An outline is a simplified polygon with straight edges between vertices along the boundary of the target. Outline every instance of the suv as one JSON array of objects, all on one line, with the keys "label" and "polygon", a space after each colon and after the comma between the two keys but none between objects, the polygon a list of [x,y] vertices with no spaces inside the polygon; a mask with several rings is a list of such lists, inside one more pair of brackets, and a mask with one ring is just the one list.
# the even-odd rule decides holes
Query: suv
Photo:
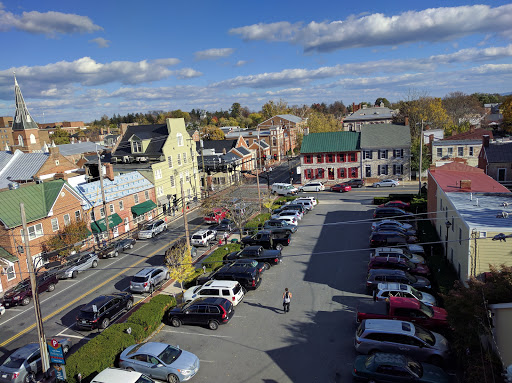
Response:
[{"label": "suv", "polygon": [[178,327],[182,324],[193,324],[206,325],[212,330],[216,330],[220,324],[228,323],[234,314],[233,304],[225,298],[207,297],[209,298],[199,298],[191,302],[177,305],[168,312],[168,319],[172,326]]},{"label": "suv", "polygon": [[351,179],[345,182],[345,183],[352,187],[355,187],[360,188],[364,186],[364,181],[361,179]]},{"label": "suv", "polygon": [[155,289],[155,288],[162,284],[167,280],[169,280],[170,276],[168,271],[165,267],[161,266],[156,267],[144,268],[135,275],[130,282],[130,290],[133,292],[139,292],[143,293],[148,292],[152,293]]},{"label": "suv", "polygon": [[414,358],[420,361],[425,361],[432,364],[441,365],[450,355],[450,350],[447,339],[439,334],[425,329],[410,322],[396,320],[374,319],[363,320],[356,331],[355,344],[356,351],[363,354],[369,354],[377,352],[387,352],[405,354]]},{"label": "suv", "polygon": [[286,221],[277,219],[273,219],[265,221],[262,228],[265,229],[275,229],[284,230],[290,233],[295,233],[297,230],[297,226],[288,224]]},{"label": "suv", "polygon": [[314,182],[310,182],[300,187],[299,186],[299,191],[304,192],[317,192],[325,190],[325,186],[320,182],[316,181]]},{"label": "suv", "polygon": [[138,236],[139,239],[145,239],[152,238],[159,234],[165,230],[167,230],[167,224],[161,219],[160,219],[153,222],[147,223],[143,226],[143,228],[139,231]]},{"label": "suv", "polygon": [[370,243],[370,247],[394,246],[401,245],[418,242],[418,238],[414,236],[409,236],[393,231],[375,231],[377,232],[372,232],[369,239]]},{"label": "suv", "polygon": [[92,252],[90,253],[86,253],[78,254],[78,256],[71,257],[66,269],[61,273],[59,273],[59,278],[75,278],[79,275],[77,274],[90,268],[96,268],[98,264],[98,257],[96,253]]},{"label": "suv", "polygon": [[206,229],[204,230],[200,230],[193,234],[190,241],[191,245],[198,246],[208,246],[209,242],[213,241],[217,241],[216,240],[217,233],[216,230],[210,229]]},{"label": "suv", "polygon": [[[30,279],[25,279],[12,288],[6,291],[3,297],[3,305],[6,307],[11,307],[19,305],[27,306],[30,302],[32,297],[32,293]],[[43,273],[36,276],[37,290],[39,294],[46,291],[50,292],[54,290],[58,280],[56,273]]]},{"label": "suv", "polygon": [[117,368],[107,368],[94,377],[91,383],[103,383],[107,382],[112,383],[157,383],[146,375],[132,370],[128,370]]},{"label": "suv", "polygon": [[210,280],[230,280],[239,282],[242,287],[247,290],[252,289],[254,290],[258,288],[262,280],[260,272],[260,267],[256,266],[239,265],[235,264],[227,264],[210,274],[201,276],[197,278],[197,284],[204,284]]},{"label": "suv", "polygon": [[131,309],[133,305],[133,297],[130,293],[124,292],[119,293],[114,293],[107,295],[103,295],[96,298],[81,308],[76,319],[76,324],[79,329],[91,330],[99,328],[104,329],[108,327],[111,321],[119,317],[122,313]]},{"label": "suv", "polygon": [[412,286],[418,289],[430,289],[431,285],[430,281],[426,278],[419,276],[414,276],[407,272],[402,270],[390,269],[370,269],[367,276],[366,286],[368,290],[372,290],[377,288],[378,284],[382,282],[393,282],[404,283]]},{"label": "suv", "polygon": [[202,285],[192,287],[185,291],[183,295],[183,298],[186,303],[192,301],[197,298],[210,297],[218,297],[227,299],[232,302],[234,306],[238,305],[244,297],[244,293],[240,283],[236,281],[216,280],[211,280]]}]

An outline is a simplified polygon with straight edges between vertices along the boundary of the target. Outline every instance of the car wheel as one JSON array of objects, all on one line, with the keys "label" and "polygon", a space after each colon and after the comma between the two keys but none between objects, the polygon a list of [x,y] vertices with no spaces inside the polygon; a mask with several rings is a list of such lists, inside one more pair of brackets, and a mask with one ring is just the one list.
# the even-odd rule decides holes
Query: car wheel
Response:
[{"label": "car wheel", "polygon": [[277,244],[276,246],[276,250],[282,250],[283,249],[283,245],[281,244]]},{"label": "car wheel", "polygon": [[344,191],[341,189],[338,191],[341,193]]},{"label": "car wheel", "polygon": [[118,257],[119,253],[117,250],[114,252],[114,257]]},{"label": "car wheel", "polygon": [[356,187],[361,188],[364,186],[361,184]]},{"label": "car wheel", "polygon": [[264,265],[265,270],[269,270],[270,268],[270,264],[266,262]]},{"label": "car wheel", "polygon": [[100,326],[101,329],[105,329],[109,326],[110,322],[109,318],[104,318],[101,323]]},{"label": "car wheel", "polygon": [[179,379],[176,375],[172,374],[170,374],[169,376],[168,374],[167,381],[170,383],[179,383]]},{"label": "car wheel", "polygon": [[32,372],[30,372],[26,374],[23,380],[24,383],[28,383],[35,382],[35,374]]},{"label": "car wheel", "polygon": [[443,365],[443,359],[439,356],[438,356],[435,355],[430,358],[429,359],[429,363],[437,366],[440,367]]},{"label": "car wheel", "polygon": [[394,187],[397,185],[395,184],[390,185],[393,187]]},{"label": "car wheel", "polygon": [[128,300],[128,302],[126,304],[126,310],[129,311],[133,306],[133,302],[132,300]]},{"label": "car wheel", "polygon": [[168,273],[166,273],[165,278],[165,280],[169,280],[170,278],[170,274]]},{"label": "car wheel", "polygon": [[180,327],[181,325],[181,320],[175,317],[171,319],[171,325],[174,327]]},{"label": "car wheel", "polygon": [[219,325],[218,322],[214,321],[215,320],[211,320],[210,322],[209,320],[208,326],[210,330],[217,330]]},{"label": "car wheel", "polygon": [[379,188],[380,186],[380,184],[376,184],[375,187]]},{"label": "car wheel", "polygon": [[131,372],[135,371],[134,370],[134,369],[130,367],[126,367],[125,370]]},{"label": "car wheel", "polygon": [[97,260],[94,260],[92,264],[92,268],[96,268],[98,265],[98,264]]},{"label": "car wheel", "polygon": [[48,292],[51,292],[55,290],[55,284],[50,284],[47,289]]},{"label": "car wheel", "polygon": [[69,350],[69,346],[65,345],[66,346],[62,346],[62,351],[64,355],[68,353]]},{"label": "car wheel", "polygon": [[74,279],[77,278],[78,274],[78,270],[77,272],[76,270],[72,272],[72,276],[70,276]]},{"label": "car wheel", "polygon": [[131,249],[133,249],[134,245],[132,244],[130,244],[129,247]]},{"label": "car wheel", "polygon": [[21,300],[21,305],[25,306],[29,304],[30,302],[30,297],[24,297],[22,301]]}]

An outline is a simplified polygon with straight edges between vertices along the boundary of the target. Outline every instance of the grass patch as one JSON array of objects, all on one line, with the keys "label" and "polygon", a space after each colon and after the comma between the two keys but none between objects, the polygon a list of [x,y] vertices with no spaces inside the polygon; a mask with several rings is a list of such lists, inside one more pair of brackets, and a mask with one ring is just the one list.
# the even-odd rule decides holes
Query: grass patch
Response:
[{"label": "grass patch", "polygon": [[274,203],[279,205],[283,205],[287,202],[292,201],[298,198],[298,196],[282,196],[278,198],[274,201]]},{"label": "grass patch", "polygon": [[245,228],[250,229],[257,229],[259,225],[263,225],[264,222],[270,219],[271,215],[270,213],[260,213],[246,223]]}]

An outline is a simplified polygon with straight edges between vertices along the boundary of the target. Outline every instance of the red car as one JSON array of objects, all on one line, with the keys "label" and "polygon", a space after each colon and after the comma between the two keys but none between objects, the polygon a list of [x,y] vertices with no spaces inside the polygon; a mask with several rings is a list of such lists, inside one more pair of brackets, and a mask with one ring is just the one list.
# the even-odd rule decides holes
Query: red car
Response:
[{"label": "red car", "polygon": [[415,275],[426,276],[430,276],[430,271],[428,266],[420,264],[415,264],[405,258],[394,257],[384,256],[379,256],[372,258],[368,264],[368,270],[373,269],[396,269],[403,270],[410,273]]},{"label": "red car", "polygon": [[212,212],[207,214],[204,218],[204,222],[210,224],[218,224],[221,220],[225,218],[227,213],[225,210],[218,208],[212,210]]},{"label": "red car", "polygon": [[404,201],[400,201],[396,200],[398,201],[390,201],[386,203],[380,205],[377,207],[396,207],[401,209],[408,210],[410,206],[410,203],[402,202]]},{"label": "red car", "polygon": [[351,190],[352,189],[350,185],[344,183],[342,184],[338,184],[331,186],[330,190],[336,192],[347,192]]}]

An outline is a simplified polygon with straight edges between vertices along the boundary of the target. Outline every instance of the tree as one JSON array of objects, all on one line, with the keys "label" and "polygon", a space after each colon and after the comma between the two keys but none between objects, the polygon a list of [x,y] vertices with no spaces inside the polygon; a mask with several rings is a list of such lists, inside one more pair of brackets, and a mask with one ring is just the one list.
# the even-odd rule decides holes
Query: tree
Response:
[{"label": "tree", "polygon": [[225,135],[223,131],[219,128],[215,126],[206,126],[201,128],[200,132],[202,138],[209,141],[218,140],[223,140],[225,139]]},{"label": "tree", "polygon": [[177,110],[171,111],[169,115],[170,118],[184,118],[185,122],[186,123],[190,121],[191,119],[190,115],[188,112],[184,112],[179,109]]},{"label": "tree", "polygon": [[338,119],[342,117],[347,114],[347,109],[343,103],[342,101],[335,101],[334,103],[330,104],[327,108],[327,110],[329,114],[333,114]]},{"label": "tree", "polygon": [[384,106],[384,107],[391,108],[391,104],[386,98],[382,98],[380,97],[376,99],[375,104],[376,106],[380,106],[381,101],[382,102]]},{"label": "tree", "polygon": [[250,118],[252,121],[252,125],[250,126],[256,126],[261,123],[264,119],[263,115],[260,113],[252,113],[247,117]]},{"label": "tree", "polygon": [[78,251],[82,246],[82,241],[88,237],[89,233],[86,221],[78,220],[67,225],[56,233],[55,233],[46,241],[42,245],[43,252],[55,254],[56,258],[64,258],[69,255],[73,251]]},{"label": "tree", "polygon": [[432,129],[444,129],[452,122],[446,111],[442,105],[442,101],[440,98],[422,97],[418,99],[406,101],[399,101],[398,105],[399,113],[393,117],[394,123],[405,123],[405,119],[408,118],[412,138],[416,138],[420,136],[421,126],[423,120],[424,126],[428,125]]},{"label": "tree", "polygon": [[460,125],[474,117],[484,115],[484,110],[479,101],[476,97],[464,94],[463,92],[452,92],[443,98],[442,103],[443,106],[450,117],[454,125]]},{"label": "tree", "polygon": [[335,116],[328,114],[324,114],[317,112],[312,112],[308,118],[308,125],[310,133],[327,132],[341,131],[342,127],[340,122],[333,117]]},{"label": "tree", "polygon": [[51,139],[53,140],[56,145],[67,144],[71,143],[70,142],[70,133],[64,130],[59,127],[59,128],[55,130],[53,134],[51,135]]},{"label": "tree", "polygon": [[176,281],[180,283],[180,286],[183,292],[183,283],[195,270],[192,260],[190,248],[187,245],[186,241],[181,241],[183,242],[178,242],[173,246],[166,251],[166,263],[168,266],[170,277]]},{"label": "tree", "polygon": [[238,103],[233,103],[230,109],[230,116],[236,119],[236,118],[240,117],[241,113],[241,105]]},{"label": "tree", "polygon": [[279,100],[279,102],[275,103],[273,103],[275,102],[271,100],[262,106],[262,114],[265,120],[279,114],[285,114],[289,113],[289,109],[287,104],[284,100]]},{"label": "tree", "polygon": [[[411,145],[411,170],[419,171],[420,144],[420,140],[419,137],[413,139]],[[430,162],[428,151],[428,146],[424,144],[422,154],[422,173],[429,168]]]},{"label": "tree", "polygon": [[512,132],[512,95],[507,97],[504,101],[501,106],[503,116],[503,120],[504,128],[507,132]]}]

